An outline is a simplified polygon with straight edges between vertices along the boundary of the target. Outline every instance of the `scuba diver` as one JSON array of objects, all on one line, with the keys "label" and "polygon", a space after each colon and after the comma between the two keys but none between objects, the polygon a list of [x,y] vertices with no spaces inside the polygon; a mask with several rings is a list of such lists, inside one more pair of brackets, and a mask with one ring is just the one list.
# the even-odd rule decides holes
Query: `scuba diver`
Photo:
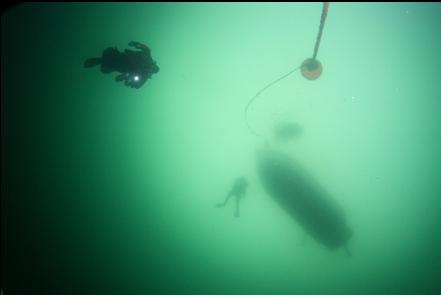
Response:
[{"label": "scuba diver", "polygon": [[224,202],[216,205],[217,209],[225,206],[233,194],[236,198],[236,206],[235,217],[239,217],[239,203],[241,199],[245,196],[248,183],[245,177],[239,177],[234,183],[232,188],[230,192],[228,194]]},{"label": "scuba diver", "polygon": [[124,52],[120,52],[117,48],[111,47],[104,50],[101,57],[91,58],[87,59],[84,63],[84,67],[88,68],[101,65],[101,72],[107,74],[116,71],[120,73],[119,75],[115,77],[115,81],[119,82],[124,81],[125,86],[126,86],[138,89],[149,79],[151,78],[152,74],[159,72],[159,68],[151,56],[150,49],[145,45],[136,41],[132,41],[127,44],[139,50],[124,49]]}]

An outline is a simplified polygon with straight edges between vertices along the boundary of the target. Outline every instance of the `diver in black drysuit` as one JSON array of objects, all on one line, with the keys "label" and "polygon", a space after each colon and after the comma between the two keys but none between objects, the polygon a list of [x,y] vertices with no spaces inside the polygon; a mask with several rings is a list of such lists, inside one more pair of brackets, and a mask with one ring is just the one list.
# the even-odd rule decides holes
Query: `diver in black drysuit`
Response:
[{"label": "diver in black drysuit", "polygon": [[245,196],[248,183],[245,177],[239,177],[234,183],[232,188],[230,192],[228,194],[224,202],[222,203],[217,204],[216,207],[220,208],[225,206],[231,197],[231,196],[235,196],[236,198],[236,206],[235,217],[239,217],[239,203],[241,199]]},{"label": "diver in black drysuit", "polygon": [[124,81],[125,86],[139,89],[151,76],[159,71],[159,68],[151,56],[150,49],[145,45],[136,41],[132,41],[127,44],[139,50],[137,51],[126,49],[122,52],[112,46],[104,50],[101,57],[87,59],[84,63],[84,67],[89,68],[94,66],[101,65],[101,72],[106,74],[115,71],[120,73],[115,79],[117,82]]}]

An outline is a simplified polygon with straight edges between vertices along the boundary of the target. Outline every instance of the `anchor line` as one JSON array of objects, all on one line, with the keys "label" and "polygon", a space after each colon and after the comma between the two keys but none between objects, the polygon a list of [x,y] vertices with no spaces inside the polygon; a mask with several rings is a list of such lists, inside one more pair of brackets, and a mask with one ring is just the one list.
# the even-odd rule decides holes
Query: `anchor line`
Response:
[{"label": "anchor line", "polygon": [[324,2],[323,5],[322,13],[320,22],[319,31],[316,40],[315,46],[314,48],[313,59],[317,59],[316,58],[318,51],[325,23],[328,12],[329,6],[329,2]]},{"label": "anchor line", "polygon": [[[268,84],[256,93],[248,102],[244,110],[244,117],[248,128],[251,133],[263,139],[265,138],[253,129],[249,123],[248,118],[248,112],[249,108],[254,101],[266,90],[298,70],[302,67],[299,66],[275,80]],[[313,59],[315,60],[317,55],[325,23],[329,8],[329,2],[323,2],[322,14],[321,17],[318,35],[317,36],[313,54]]]},{"label": "anchor line", "polygon": [[300,66],[292,70],[275,80],[265,86],[254,95],[248,102],[244,110],[244,115],[247,126],[250,132],[259,137],[264,138],[261,134],[257,133],[251,126],[249,123],[248,118],[248,112],[249,108],[254,101],[266,90],[275,84],[279,82],[300,69]]}]

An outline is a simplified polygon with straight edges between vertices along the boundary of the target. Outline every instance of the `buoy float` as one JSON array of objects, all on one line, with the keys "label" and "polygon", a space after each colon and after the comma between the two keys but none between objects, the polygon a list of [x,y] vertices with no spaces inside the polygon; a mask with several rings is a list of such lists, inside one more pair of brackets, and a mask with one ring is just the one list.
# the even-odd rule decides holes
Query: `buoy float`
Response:
[{"label": "buoy float", "polygon": [[317,60],[313,58],[308,58],[302,63],[301,68],[301,72],[304,77],[309,80],[314,80],[320,77],[323,67],[322,69],[322,64]]}]

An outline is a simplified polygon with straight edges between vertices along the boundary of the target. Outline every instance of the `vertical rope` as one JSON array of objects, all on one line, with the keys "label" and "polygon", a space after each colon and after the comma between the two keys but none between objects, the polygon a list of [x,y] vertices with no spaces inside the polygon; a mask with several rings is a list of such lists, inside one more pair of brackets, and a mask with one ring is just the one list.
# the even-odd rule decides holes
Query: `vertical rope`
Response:
[{"label": "vertical rope", "polygon": [[313,59],[315,60],[317,55],[321,39],[324,26],[328,11],[329,7],[329,2],[323,2],[323,8],[321,17],[319,30],[316,41],[313,55]]}]

